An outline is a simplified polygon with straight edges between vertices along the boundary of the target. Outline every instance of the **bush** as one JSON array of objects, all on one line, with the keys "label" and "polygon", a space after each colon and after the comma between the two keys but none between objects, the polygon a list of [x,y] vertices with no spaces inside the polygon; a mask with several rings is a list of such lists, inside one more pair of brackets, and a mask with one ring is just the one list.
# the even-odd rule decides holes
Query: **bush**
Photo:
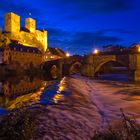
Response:
[{"label": "bush", "polygon": [[138,124],[137,123],[134,117],[132,118],[129,117],[125,115],[122,109],[121,108],[122,118],[122,122],[119,127],[113,128],[112,126],[108,126],[107,130],[106,130],[103,132],[100,131],[96,131],[92,139],[93,140],[140,140],[140,125]]},{"label": "bush", "polygon": [[35,128],[35,112],[32,112],[32,114],[29,110],[23,109],[21,109],[15,112],[13,112],[3,118],[0,122],[0,140],[27,140],[31,139],[32,136]]}]

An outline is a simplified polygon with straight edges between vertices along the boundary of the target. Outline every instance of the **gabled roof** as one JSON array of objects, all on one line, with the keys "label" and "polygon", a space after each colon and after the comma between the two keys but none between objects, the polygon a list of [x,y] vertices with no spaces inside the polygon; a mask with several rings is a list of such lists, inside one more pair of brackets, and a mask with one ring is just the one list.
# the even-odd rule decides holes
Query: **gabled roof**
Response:
[{"label": "gabled roof", "polygon": [[49,47],[48,50],[51,54],[60,56],[61,57],[66,57],[66,56],[65,52],[58,48],[53,48]]}]

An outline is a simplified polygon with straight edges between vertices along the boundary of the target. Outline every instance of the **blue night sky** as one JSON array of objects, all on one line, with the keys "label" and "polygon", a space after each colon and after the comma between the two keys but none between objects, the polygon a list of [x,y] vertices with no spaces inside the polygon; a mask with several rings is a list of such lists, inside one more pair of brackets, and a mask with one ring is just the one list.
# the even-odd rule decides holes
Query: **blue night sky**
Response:
[{"label": "blue night sky", "polygon": [[[134,43],[139,43],[140,39],[140,0],[0,0],[0,26],[4,26],[4,14],[11,11],[21,16],[21,26],[24,26],[24,18],[31,17],[37,20],[37,28],[40,29],[45,28],[48,32],[49,38],[48,36],[49,47],[58,47],[73,54],[83,54],[87,53],[91,51],[95,48],[101,48],[101,46],[111,44],[116,44],[120,45],[129,46]],[[28,14],[31,13],[31,16]]]}]

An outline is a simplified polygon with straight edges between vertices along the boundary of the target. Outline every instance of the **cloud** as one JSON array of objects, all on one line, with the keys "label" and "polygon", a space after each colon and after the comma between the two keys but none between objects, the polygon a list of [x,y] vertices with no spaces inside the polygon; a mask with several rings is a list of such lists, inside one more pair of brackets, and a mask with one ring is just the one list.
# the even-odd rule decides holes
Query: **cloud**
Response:
[{"label": "cloud", "polygon": [[[104,45],[111,44],[117,44],[124,40],[117,34],[131,34],[132,32],[133,31],[129,31],[122,29],[107,29],[99,30],[95,32],[76,32],[76,33],[64,31],[60,29],[52,28],[50,28],[49,31],[49,46],[54,47],[59,47],[65,50],[67,50],[74,53],[78,53],[82,54],[87,53],[92,50],[94,46],[100,46],[100,47]],[[112,33],[116,35],[114,35],[110,34]]]},{"label": "cloud", "polygon": [[94,44],[98,45],[97,44],[101,45],[99,44],[104,44],[104,43],[108,44],[109,43],[113,43],[120,42],[122,39],[119,37],[110,35],[109,37],[109,35],[105,35],[101,33],[97,32],[96,33],[88,32],[83,32],[79,33],[76,33],[74,38],[75,38],[72,42],[72,44],[76,44],[79,45],[77,44],[84,46],[93,46]]},{"label": "cloud", "polygon": [[70,5],[68,4],[73,5],[73,9],[74,7],[79,9],[80,10],[92,12],[96,13],[101,12],[110,12],[124,10],[130,9],[132,7],[131,2],[130,0],[87,0],[89,1],[85,0],[60,0],[62,4],[63,3],[68,5]]},{"label": "cloud", "polygon": [[65,36],[66,37],[69,33],[69,32],[56,28],[48,28],[45,30],[47,30],[51,37],[64,37]]},{"label": "cloud", "polygon": [[[27,17],[29,12],[31,12],[33,18],[37,19],[37,28],[43,28],[47,26],[49,41],[49,46],[57,47],[77,53],[84,53],[92,49],[93,45],[99,45],[99,46],[112,43],[119,43],[123,42],[124,34],[131,34],[131,32],[126,30],[120,29],[104,29],[100,30],[101,28],[116,27],[124,27],[123,24],[125,21],[121,22],[119,19],[117,22],[113,21],[115,14],[109,14],[113,12],[118,12],[128,10],[133,8],[133,5],[131,4],[132,0],[52,0],[54,1],[46,0],[36,0],[32,1],[26,0],[22,1],[12,0],[1,0],[0,3],[1,9],[0,13],[0,17],[5,13],[11,11],[15,12],[21,16],[21,23],[24,24],[24,18]],[[128,25],[132,22],[128,22],[124,25]],[[94,30],[97,25],[97,31],[92,31]],[[120,19],[124,16],[119,15]],[[96,14],[100,14],[101,15],[93,16]],[[102,23],[103,20],[107,20],[105,22]],[[1,20],[0,24],[4,24]],[[93,21],[96,20],[96,22]],[[125,27],[128,28],[130,27]]]}]

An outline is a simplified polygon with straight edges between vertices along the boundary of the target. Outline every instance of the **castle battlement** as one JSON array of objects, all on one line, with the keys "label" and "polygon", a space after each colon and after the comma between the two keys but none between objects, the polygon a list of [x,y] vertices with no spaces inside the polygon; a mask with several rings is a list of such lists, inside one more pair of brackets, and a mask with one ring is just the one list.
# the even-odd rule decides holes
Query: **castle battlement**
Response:
[{"label": "castle battlement", "polygon": [[5,14],[5,19],[4,30],[4,34],[11,40],[13,40],[19,43],[20,44],[27,46],[35,47],[42,51],[43,52],[45,52],[48,46],[47,41],[47,31],[43,30],[42,31],[38,30],[36,30],[36,20],[35,20],[32,18],[26,18],[25,21],[25,25],[24,30],[21,28],[20,23],[20,16],[19,16],[14,13],[10,12],[10,13]]},{"label": "castle battlement", "polygon": [[35,33],[36,29],[36,21],[34,19],[30,18],[26,18],[25,21],[25,28],[27,28],[30,32]]}]

